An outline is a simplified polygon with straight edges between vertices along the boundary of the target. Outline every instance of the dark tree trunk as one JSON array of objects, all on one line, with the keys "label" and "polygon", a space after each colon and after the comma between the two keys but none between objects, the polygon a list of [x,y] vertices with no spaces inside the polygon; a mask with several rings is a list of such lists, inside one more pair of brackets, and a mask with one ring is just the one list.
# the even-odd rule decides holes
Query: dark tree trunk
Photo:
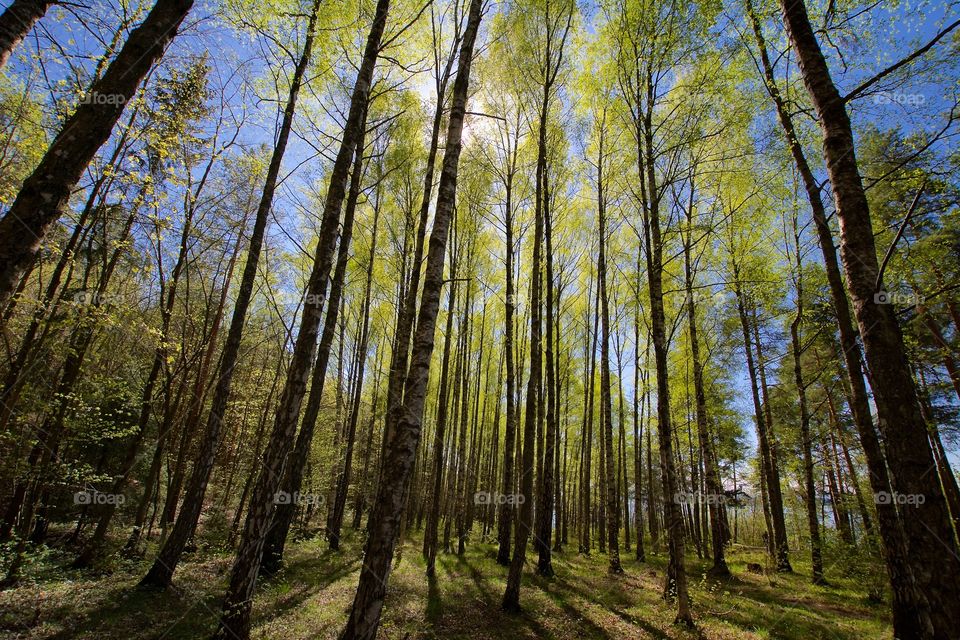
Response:
[{"label": "dark tree trunk", "polygon": [[581,478],[582,501],[581,518],[581,535],[580,552],[589,555],[591,546],[592,520],[591,498],[592,474],[593,426],[594,417],[596,357],[596,347],[599,335],[599,325],[600,291],[597,285],[594,296],[592,326],[590,322],[590,311],[587,309],[587,332],[585,349],[590,349],[585,355],[585,365],[589,358],[589,365],[585,389],[584,412],[582,442],[584,462]]},{"label": "dark tree trunk", "polygon": [[173,39],[181,23],[193,5],[193,0],[158,0],[142,24],[133,30],[119,53],[102,77],[92,85],[88,95],[91,99],[79,105],[74,113],[68,118],[36,168],[26,180],[10,208],[0,221],[0,309],[5,308],[25,271],[34,258],[46,234],[59,217],[80,177],[99,149],[108,139],[127,102],[133,98],[141,82]]},{"label": "dark tree trunk", "polygon": [[797,390],[800,415],[800,430],[803,458],[805,502],[811,549],[812,583],[819,585],[825,584],[819,521],[817,516],[816,489],[814,479],[814,468],[810,430],[810,415],[807,399],[801,359],[802,355],[801,325],[804,317],[803,267],[801,253],[800,230],[795,216],[793,220],[795,270],[796,314],[790,326],[792,352],[793,358],[794,378]]},{"label": "dark tree trunk", "polygon": [[779,482],[772,470],[774,464],[772,456],[768,426],[761,399],[750,320],[747,308],[747,294],[742,291],[738,268],[734,261],[735,291],[744,344],[745,357],[751,385],[758,439],[758,451],[762,479],[761,488],[765,517],[767,524],[767,543],[777,565],[777,570],[789,570],[789,563],[786,553],[786,533],[782,517],[778,520],[774,515],[778,507],[782,516],[782,498],[778,501],[774,496],[780,496]]},{"label": "dark tree trunk", "polygon": [[679,487],[673,451],[668,364],[668,345],[662,280],[664,271],[663,258],[663,242],[660,219],[660,197],[656,179],[653,118],[654,88],[652,68],[648,65],[645,74],[646,105],[640,125],[642,135],[638,140],[638,145],[642,144],[639,159],[640,180],[645,186],[644,221],[651,328],[657,383],[658,438],[662,477],[664,517],[669,549],[669,560],[663,595],[669,599],[676,598],[678,610],[675,622],[692,627],[694,623],[691,615],[684,555],[684,530],[683,515],[677,500]]},{"label": "dark tree trunk", "polygon": [[[891,489],[886,460],[873,423],[861,362],[861,349],[851,316],[846,292],[844,288],[831,232],[821,196],[819,184],[812,172],[796,133],[789,110],[778,89],[759,22],[751,4],[747,4],[757,41],[767,89],[774,103],[792,155],[803,180],[810,204],[824,261],[827,278],[838,323],[843,355],[850,387],[850,406],[868,464],[870,485],[874,495],[890,493]],[[916,628],[917,595],[911,570],[906,565],[907,543],[895,505],[887,500],[876,504],[879,529],[884,543],[884,555],[890,581],[899,585],[893,589],[894,626],[897,634],[906,637]]]},{"label": "dark tree trunk", "polygon": [[52,5],[57,3],[53,0],[14,0],[0,16],[0,68],[5,67],[13,51],[26,37],[37,21],[41,19]]},{"label": "dark tree trunk", "polygon": [[774,533],[773,541],[777,566],[777,571],[790,572],[792,568],[789,562],[789,551],[780,476],[778,445],[774,429],[773,417],[766,375],[766,365],[761,338],[758,305],[754,304],[752,310],[752,326],[754,337],[754,346],[756,350],[756,366],[759,379],[759,387],[762,399],[763,415],[765,426],[768,456],[768,502]]},{"label": "dark tree trunk", "polygon": [[[639,328],[640,316],[639,293],[637,291],[634,319],[634,374],[633,385],[634,389],[633,406],[634,466],[634,517],[637,540],[636,547],[636,560],[640,562],[646,562],[644,542],[642,498],[642,464],[643,414],[645,398],[647,393],[646,382],[646,373],[643,377],[641,388],[639,340],[640,332]],[[646,341],[645,367],[649,359],[649,340]],[[637,273],[640,273],[639,265],[640,257],[638,252],[638,266]]]},{"label": "dark tree trunk", "polygon": [[537,409],[541,378],[541,305],[540,296],[542,239],[543,231],[542,204],[542,180],[545,158],[538,157],[537,168],[534,241],[533,247],[530,310],[530,368],[526,391],[524,423],[518,501],[522,498],[515,530],[513,554],[509,568],[506,587],[501,606],[507,612],[515,613],[520,611],[519,595],[528,542],[533,522],[533,503]]},{"label": "dark tree trunk", "polygon": [[[556,383],[556,366],[554,344],[554,300],[552,227],[549,196],[547,163],[545,156],[542,180],[543,197],[542,201],[545,242],[544,304],[545,318],[545,337],[544,341],[545,361],[546,409],[544,434],[542,474],[540,480],[540,490],[537,502],[537,521],[536,538],[539,543],[537,573],[545,577],[553,577],[554,571],[551,560],[551,545],[552,529],[555,510],[555,486],[559,479],[555,476],[556,432],[558,425]],[[542,153],[547,154],[545,133],[542,138]],[[542,128],[546,128],[546,109],[544,109]]]},{"label": "dark tree trunk", "polygon": [[[431,498],[427,515],[426,530],[424,534],[423,552],[426,563],[426,574],[429,578],[434,575],[441,502],[443,484],[445,436],[449,406],[448,400],[449,384],[449,364],[453,331],[453,320],[455,315],[456,287],[455,282],[450,282],[448,291],[446,329],[444,333],[444,343],[439,382],[436,417],[434,431]],[[451,248],[450,270],[451,280],[456,277],[457,261],[456,251]]]},{"label": "dark tree trunk", "polygon": [[[320,323],[337,240],[340,212],[346,195],[351,163],[364,132],[366,112],[373,80],[373,74],[386,21],[390,0],[378,0],[375,13],[354,87],[340,145],[331,173],[323,210],[316,253],[300,317],[298,332],[270,438],[263,455],[262,468],[252,492],[244,529],[223,606],[217,637],[249,638],[251,601],[260,567],[264,542],[272,523],[274,506],[284,475],[310,373],[313,367]],[[328,304],[328,313],[334,313]]]},{"label": "dark tree trunk", "polygon": [[[824,153],[841,230],[841,253],[875,396],[881,432],[889,450],[897,453],[888,459],[892,489],[900,495],[924,495],[923,504],[910,505],[902,523],[908,540],[907,558],[916,581],[916,590],[907,581],[893,580],[893,589],[904,590],[903,601],[918,602],[918,624],[895,620],[895,632],[898,636],[946,638],[954,635],[956,620],[960,618],[960,584],[954,577],[960,574],[960,557],[954,538],[947,505],[937,477],[927,472],[935,465],[894,308],[876,298],[881,283],[871,218],[858,167],[851,125],[844,101],[834,84],[802,1],[780,1],[787,34],[797,54],[803,80],[818,115],[824,139]],[[899,548],[889,553],[902,553]]]},{"label": "dark tree trunk", "polygon": [[[516,448],[516,409],[515,404],[516,382],[516,370],[514,360],[514,324],[515,302],[514,271],[514,250],[512,197],[513,175],[514,167],[512,163],[507,172],[505,184],[505,226],[506,280],[504,344],[506,376],[506,396],[504,450],[503,456],[504,460],[501,483],[501,494],[505,496],[513,493],[514,481],[514,452]],[[498,508],[498,544],[497,563],[505,566],[509,564],[511,547],[511,525],[515,507],[505,501]]]},{"label": "dark tree trunk", "polygon": [[[358,349],[352,407],[346,434],[346,447],[343,467],[336,493],[330,527],[327,534],[332,546],[334,540],[339,540],[344,516],[348,490],[351,477],[353,452],[361,404],[363,381],[369,338],[370,303],[374,262],[376,254],[377,235],[380,210],[379,191],[373,208],[374,214],[372,225],[370,255],[368,260],[360,334],[360,343]],[[358,148],[358,155],[362,156],[362,143]]]},{"label": "dark tree trunk", "polygon": [[[265,575],[273,575],[282,568],[285,544],[297,510],[297,502],[294,498],[301,490],[323,397],[326,379],[326,374],[338,320],[344,322],[340,316],[350,248],[363,175],[363,154],[365,139],[366,111],[362,117],[361,132],[356,149],[337,257],[328,305],[312,375],[309,397],[288,469],[281,490],[292,499],[276,504],[272,526],[267,535],[264,545],[262,570]],[[334,539],[329,536],[330,521],[328,517],[328,539],[331,549],[339,549],[339,533]],[[337,420],[334,427],[334,445],[340,434]],[[342,364],[343,327],[341,323],[340,351]],[[341,400],[338,384],[338,407]],[[342,374],[342,365],[338,370],[338,375]],[[334,512],[330,508],[328,516]]]},{"label": "dark tree trunk", "polygon": [[600,406],[604,457],[607,537],[609,564],[609,572],[616,574],[623,573],[619,553],[619,510],[618,484],[615,479],[610,368],[610,321],[609,296],[607,285],[606,245],[607,241],[606,222],[606,204],[604,188],[604,128],[606,123],[601,122],[599,136],[599,151],[597,169],[598,213],[598,255],[597,272],[601,311],[600,315],[601,323],[601,365]]}]

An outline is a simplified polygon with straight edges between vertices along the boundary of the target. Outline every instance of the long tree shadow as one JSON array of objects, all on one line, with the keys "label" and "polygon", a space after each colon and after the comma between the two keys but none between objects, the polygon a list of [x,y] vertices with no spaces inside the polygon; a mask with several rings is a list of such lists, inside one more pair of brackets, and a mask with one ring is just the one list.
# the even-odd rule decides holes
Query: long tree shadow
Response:
[{"label": "long tree shadow", "polygon": [[[455,628],[443,628],[446,637],[464,637],[476,628],[482,628],[486,633],[498,638],[509,638],[528,637],[525,630],[537,638],[551,638],[555,635],[544,626],[531,614],[534,610],[522,609],[519,615],[507,614],[501,610],[499,604],[499,596],[490,589],[490,575],[485,577],[470,559],[466,556],[446,556],[437,563],[442,566],[450,584],[457,584],[457,578],[463,574],[454,573],[454,568],[460,569],[470,577],[474,593],[458,592],[458,598],[444,610],[445,620],[454,621]],[[475,606],[478,600],[483,604],[479,607]]]},{"label": "long tree shadow", "polygon": [[431,626],[436,625],[441,619],[443,612],[443,606],[438,587],[436,575],[432,575],[427,577],[428,589],[426,609],[426,618]]},{"label": "long tree shadow", "polygon": [[[320,555],[292,563],[263,586],[263,595],[272,590],[282,591],[289,585],[298,585],[298,588],[289,590],[270,602],[269,613],[254,617],[254,625],[271,622],[298,608],[317,594],[340,580],[357,571],[361,564],[361,558],[346,558],[336,552],[327,551]],[[341,560],[332,566],[326,563],[333,557]]]},{"label": "long tree shadow", "polygon": [[[98,637],[109,637],[103,630],[114,628],[121,619],[145,631],[156,630],[156,637],[203,637],[212,632],[219,615],[223,589],[215,587],[213,591],[202,592],[176,585],[159,592],[147,592],[131,589],[126,586],[113,588],[104,600],[109,603],[86,611],[75,611],[71,614],[52,612],[53,619],[70,619],[74,622],[70,626],[50,636],[51,640],[68,640],[88,634]],[[170,611],[177,612],[176,620],[170,625]]]}]

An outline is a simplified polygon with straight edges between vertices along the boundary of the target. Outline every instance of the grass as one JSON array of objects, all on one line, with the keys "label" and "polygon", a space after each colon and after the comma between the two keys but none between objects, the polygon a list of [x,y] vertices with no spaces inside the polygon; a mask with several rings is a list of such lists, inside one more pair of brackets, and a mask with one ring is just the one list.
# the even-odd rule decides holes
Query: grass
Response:
[{"label": "grass", "polygon": [[[760,552],[733,547],[727,559],[735,578],[721,582],[706,578],[707,564],[690,555],[687,560],[696,631],[673,626],[674,609],[661,596],[666,560],[665,554],[648,554],[648,563],[637,563],[629,553],[623,553],[625,576],[608,575],[605,554],[580,555],[570,548],[554,556],[555,578],[543,579],[532,574],[536,558],[530,551],[521,596],[522,614],[509,616],[499,609],[507,570],[496,564],[494,544],[472,543],[463,556],[439,554],[436,579],[427,581],[418,537],[403,542],[400,561],[392,573],[378,637],[386,639],[440,638],[499,639],[548,638],[794,639],[798,640],[891,638],[892,633],[886,605],[869,603],[865,588],[854,579],[828,573],[829,587],[814,587],[802,558],[793,557],[796,574],[760,575],[746,571],[747,562],[764,562]],[[30,639],[102,638],[165,639],[208,637],[214,630],[232,559],[229,553],[209,551],[186,559],[177,571],[175,588],[163,593],[144,593],[133,589],[148,564],[122,561],[99,573],[49,569],[52,563],[66,564],[67,556],[45,558],[47,570],[35,569],[21,587],[0,593],[0,637]],[[361,539],[348,537],[340,552],[330,552],[320,538],[288,545],[288,567],[276,577],[260,584],[254,605],[253,638],[334,638],[343,625],[355,590],[361,559]]]}]

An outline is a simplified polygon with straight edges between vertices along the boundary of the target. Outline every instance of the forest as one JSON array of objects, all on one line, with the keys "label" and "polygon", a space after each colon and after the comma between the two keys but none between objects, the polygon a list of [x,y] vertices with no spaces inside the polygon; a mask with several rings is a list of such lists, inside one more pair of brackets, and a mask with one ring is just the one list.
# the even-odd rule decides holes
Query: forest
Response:
[{"label": "forest", "polygon": [[957,640],[960,636],[960,63],[960,1],[930,0],[4,0],[0,22],[0,638],[432,639],[576,638]]}]

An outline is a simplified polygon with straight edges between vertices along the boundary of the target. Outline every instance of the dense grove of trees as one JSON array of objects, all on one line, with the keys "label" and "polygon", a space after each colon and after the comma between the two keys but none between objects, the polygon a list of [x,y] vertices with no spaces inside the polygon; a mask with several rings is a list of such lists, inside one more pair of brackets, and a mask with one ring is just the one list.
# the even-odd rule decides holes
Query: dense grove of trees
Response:
[{"label": "dense grove of trees", "polygon": [[506,577],[503,611],[521,611],[527,571],[552,579],[555,553],[603,554],[614,577],[661,553],[668,559],[663,595],[686,627],[705,615],[689,597],[689,558],[707,560],[711,579],[726,580],[731,544],[764,549],[770,572],[802,572],[825,587],[839,567],[890,608],[896,638],[952,638],[960,615],[960,489],[955,471],[960,401],[960,155],[956,149],[960,44],[956,6],[781,1],[363,0],[52,2],[12,0],[0,14],[0,444],[0,586],[17,589],[46,548],[69,549],[77,570],[107,565],[118,556],[145,562],[140,589],[166,589],[200,540],[234,554],[216,638],[248,638],[258,578],[283,571],[288,540],[322,535],[334,553],[355,530],[363,541],[363,564],[341,638],[376,638],[391,571],[404,538],[421,537],[427,576],[436,581],[437,555],[489,544]]}]

